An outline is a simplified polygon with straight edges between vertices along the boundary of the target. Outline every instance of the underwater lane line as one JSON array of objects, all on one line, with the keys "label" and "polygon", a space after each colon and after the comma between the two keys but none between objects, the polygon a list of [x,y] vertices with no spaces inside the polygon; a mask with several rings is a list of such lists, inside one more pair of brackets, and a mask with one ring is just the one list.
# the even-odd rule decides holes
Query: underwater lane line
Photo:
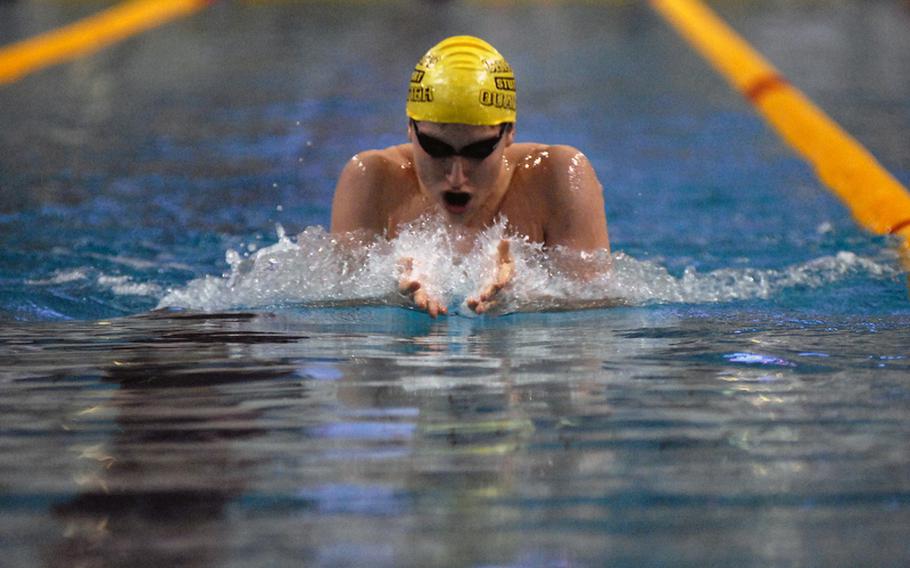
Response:
[{"label": "underwater lane line", "polygon": [[14,82],[35,71],[93,53],[107,46],[149,29],[191,14],[212,4],[215,0],[130,0],[66,26],[21,41],[6,47],[0,47],[0,86]]},{"label": "underwater lane line", "polygon": [[709,8],[699,0],[650,0],[651,6],[669,23],[745,97],[750,101],[785,141],[813,166],[819,179],[844,202],[861,225],[875,233],[900,235],[904,237],[903,247],[905,254],[910,248],[910,192],[874,158],[871,153],[789,82],[767,61]]}]

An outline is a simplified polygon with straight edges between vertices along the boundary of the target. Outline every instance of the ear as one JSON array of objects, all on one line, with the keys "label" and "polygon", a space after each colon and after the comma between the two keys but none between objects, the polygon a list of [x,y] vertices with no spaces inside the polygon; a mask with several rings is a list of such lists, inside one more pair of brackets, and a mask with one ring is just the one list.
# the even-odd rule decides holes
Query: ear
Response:
[{"label": "ear", "polygon": [[516,127],[515,123],[512,123],[507,129],[503,137],[505,142],[505,146],[508,147],[514,143],[514,138]]}]

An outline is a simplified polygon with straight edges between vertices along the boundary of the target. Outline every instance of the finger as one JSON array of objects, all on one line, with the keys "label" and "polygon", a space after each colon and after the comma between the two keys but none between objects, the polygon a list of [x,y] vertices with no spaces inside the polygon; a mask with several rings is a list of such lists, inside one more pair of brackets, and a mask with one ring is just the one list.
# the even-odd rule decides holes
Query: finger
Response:
[{"label": "finger", "polygon": [[438,300],[434,299],[430,299],[427,310],[430,316],[435,319],[440,314],[447,315],[448,311],[446,306]]},{"label": "finger", "polygon": [[500,262],[506,262],[511,263],[512,259],[510,247],[510,239],[501,239],[497,248],[497,250]]},{"label": "finger", "polygon": [[407,295],[411,295],[421,288],[421,284],[419,281],[415,280],[402,279],[399,283],[399,289],[400,293]]},{"label": "finger", "polygon": [[496,297],[503,289],[508,284],[508,280],[504,282],[495,282],[488,285],[482,292],[480,296],[480,300],[484,302],[489,301]]},{"label": "finger", "polygon": [[418,289],[413,296],[413,300],[416,307],[424,311],[428,309],[429,299],[425,291]]},{"label": "finger", "polygon": [[486,302],[491,300],[498,295],[498,294],[508,283],[508,279],[504,282],[494,282],[488,285],[482,290],[478,296],[479,302]]},{"label": "finger", "polygon": [[487,312],[497,305],[497,301],[485,301],[476,299],[472,299],[467,302],[467,306],[474,312],[479,315]]},{"label": "finger", "polygon": [[501,287],[498,287],[494,284],[490,284],[480,292],[479,297],[480,302],[485,302],[493,298],[497,294]]},{"label": "finger", "polygon": [[400,293],[408,295],[412,294],[421,287],[420,282],[412,277],[413,265],[413,259],[409,257],[398,259],[397,264],[398,268],[401,272],[398,283]]},{"label": "finger", "polygon": [[431,305],[432,310],[431,315],[433,318],[437,317],[439,314],[444,313],[444,307],[439,300],[433,299]]}]

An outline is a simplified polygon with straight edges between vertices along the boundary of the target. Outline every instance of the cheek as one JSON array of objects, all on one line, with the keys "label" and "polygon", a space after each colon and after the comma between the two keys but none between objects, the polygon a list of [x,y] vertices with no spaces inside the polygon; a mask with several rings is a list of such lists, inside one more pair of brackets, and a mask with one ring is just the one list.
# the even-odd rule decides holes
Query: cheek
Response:
[{"label": "cheek", "polygon": [[444,176],[444,173],[435,160],[430,160],[425,158],[415,157],[414,161],[415,171],[418,177],[424,185],[429,186],[436,182]]},{"label": "cheek", "polygon": [[469,176],[474,183],[485,185],[496,179],[499,169],[499,163],[495,160],[486,160],[474,166]]}]

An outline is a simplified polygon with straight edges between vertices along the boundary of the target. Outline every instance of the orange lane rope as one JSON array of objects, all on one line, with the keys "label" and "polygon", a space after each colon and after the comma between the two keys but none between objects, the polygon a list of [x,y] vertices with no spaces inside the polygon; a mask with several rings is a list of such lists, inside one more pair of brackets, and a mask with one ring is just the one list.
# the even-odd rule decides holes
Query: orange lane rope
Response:
[{"label": "orange lane rope", "polygon": [[89,54],[136,34],[178,18],[189,15],[211,4],[214,0],[131,0],[89,17],[58,29],[0,48],[0,85],[14,82],[35,71]]},{"label": "orange lane rope", "polygon": [[866,149],[784,78],[779,72],[700,0],[650,0],[652,7],[661,15],[739,91],[746,97],[787,142],[814,167],[818,177],[844,202],[861,225],[878,234],[893,234],[903,237],[901,247],[906,268],[910,259],[910,192],[882,166]]}]

